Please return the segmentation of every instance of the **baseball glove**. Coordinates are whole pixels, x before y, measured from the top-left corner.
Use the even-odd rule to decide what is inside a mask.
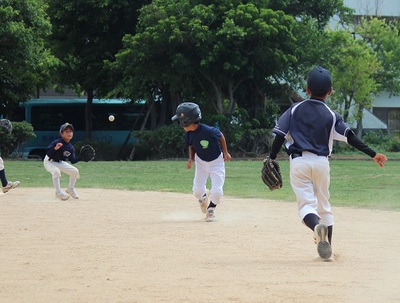
[[[276,189],[280,189],[283,185],[282,176],[281,177],[280,167],[277,161],[268,157],[264,159],[263,163],[263,167],[261,171],[261,174],[263,182],[268,186],[271,191]]]
[[[10,120],[6,119],[0,119],[0,127],[1,127],[9,134],[13,133],[12,132],[12,124]]]
[[[95,152],[94,148],[90,145],[83,145],[80,151],[80,159],[83,161],[88,162],[93,160],[95,156]]]

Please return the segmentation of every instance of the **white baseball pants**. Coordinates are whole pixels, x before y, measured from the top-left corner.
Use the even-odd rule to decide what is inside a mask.
[[[297,200],[298,211],[299,217],[303,220],[306,215],[312,213],[317,215],[320,219],[320,223],[330,226],[334,224],[334,220],[329,200],[330,196],[329,192],[330,180],[330,167],[328,158],[324,156],[319,156],[309,152],[303,152],[301,157],[290,159],[290,180],[292,188],[296,196]]]
[[[195,176],[193,182],[193,193],[196,198],[200,199],[206,191],[206,185],[209,176],[211,180],[211,186],[209,199],[216,205],[220,203],[222,199],[223,195],[223,188],[225,180],[225,164],[222,152],[221,155],[216,159],[212,161],[208,162],[201,159],[195,154]]]
[[[75,179],[79,179],[80,175],[79,174],[79,170],[74,166],[65,161],[57,162],[51,161],[47,155],[46,154],[44,161],[44,166],[46,170],[50,173],[51,173],[53,179],[56,178],[60,178],[61,176],[61,172],[63,172],[70,176],[71,178]]]

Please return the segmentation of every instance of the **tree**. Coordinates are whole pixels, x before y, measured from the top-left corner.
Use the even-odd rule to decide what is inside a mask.
[[[387,91],[391,94],[396,95],[400,95],[400,40],[399,23],[393,21],[385,22],[387,20],[375,18],[363,18],[359,24],[354,29],[355,34],[372,48],[382,65],[382,69],[376,75],[376,80],[380,85],[380,91]]]
[[[398,24],[394,22],[388,22],[375,18],[362,18],[359,24],[353,24],[346,30],[340,30],[331,32],[331,39],[329,45],[332,49],[332,55],[329,60],[334,76],[334,84],[335,92],[332,98],[342,112],[346,121],[353,120],[357,121],[357,135],[361,137],[363,125],[362,124],[363,110],[372,108],[373,103],[373,99],[376,94],[383,91],[387,91],[391,94],[398,95],[400,92],[400,63],[398,59],[400,55],[400,40],[398,28]],[[351,108],[353,109],[353,114],[349,113]]]
[[[357,123],[357,136],[361,137],[363,110],[372,108],[373,97],[379,90],[379,85],[376,80],[376,76],[381,70],[381,64],[378,59],[372,48],[363,41],[358,39],[354,39],[353,35],[349,32],[344,30],[340,30],[331,32],[329,44],[332,51],[332,57],[330,62],[333,79],[333,84],[334,92],[332,96],[332,101],[336,104],[337,108],[342,114],[345,121],[348,122],[353,118]]]
[[[248,101],[238,99],[247,97],[243,91],[252,92],[255,88],[262,91],[270,76],[278,76],[295,61],[293,44],[296,38],[292,35],[294,19],[280,11],[269,9],[266,2],[250,1],[243,5],[241,1],[222,0],[217,2],[180,0],[173,3],[163,0],[157,0],[141,9],[137,34],[124,38],[125,48],[117,55],[117,67],[125,66],[124,84],[139,83],[141,87],[156,87],[162,94],[164,103],[171,95],[181,100],[190,100],[194,98],[203,103],[203,107],[210,108],[215,112],[231,114],[236,105]],[[175,110],[175,104],[168,109],[171,111]],[[264,100],[264,94],[256,93]],[[124,91],[127,86],[123,86],[119,92]],[[145,88],[136,90],[146,92]],[[242,88],[245,83],[248,88]]]
[[[92,122],[91,115],[92,102],[94,97],[102,98],[113,86],[113,75],[104,61],[113,61],[115,55],[122,46],[122,38],[125,34],[134,33],[137,19],[137,9],[143,4],[150,1],[102,0],[75,1],[71,0],[49,0],[49,12],[53,26],[53,31],[50,41],[55,55],[61,60],[62,64],[59,69],[58,83],[72,88],[79,94],[85,93],[87,97],[87,105],[85,110],[86,130],[86,139],[91,139]]]
[[[19,102],[28,100],[35,95],[38,87],[44,87],[49,83],[51,71],[57,63],[57,61],[46,48],[45,42],[45,38],[50,34],[51,26],[48,16],[46,14],[46,6],[43,0],[4,0],[0,2],[0,106],[0,114],[8,114],[17,106]]]
[[[349,21],[349,17],[352,11],[350,8],[344,6],[343,0],[301,0],[303,1],[295,0],[270,0],[269,6],[275,10],[282,10],[287,14],[295,17],[302,20],[307,19],[311,19],[315,20],[319,30],[323,30],[333,15],[338,15],[342,21]]]

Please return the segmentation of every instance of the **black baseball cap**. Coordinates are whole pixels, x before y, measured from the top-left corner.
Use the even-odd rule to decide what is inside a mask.
[[[320,66],[318,66],[311,70],[308,76],[307,82],[307,86],[311,92],[312,95],[317,96],[324,96],[329,92],[332,87],[332,80],[330,72],[326,69]]]
[[[62,133],[66,128],[70,128],[73,132],[74,130],[74,129],[73,125],[67,122],[65,123],[62,125],[61,124],[60,131],[58,132]]]

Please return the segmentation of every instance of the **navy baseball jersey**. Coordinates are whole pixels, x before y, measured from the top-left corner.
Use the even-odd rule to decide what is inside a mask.
[[[221,132],[217,128],[206,125],[200,123],[197,129],[193,131],[190,131],[185,134],[185,139],[187,146],[192,146],[197,155],[201,159],[205,161],[212,161],[218,158],[221,154],[220,142],[221,136]]]
[[[62,138],[55,140],[52,142],[50,144],[47,148],[46,153],[50,160],[58,162],[62,161],[66,161],[67,159],[73,164],[79,161],[79,160],[80,159],[75,157],[75,150],[74,146],[70,143],[65,142]],[[57,144],[58,143],[63,143],[62,147],[57,150],[53,149]]]
[[[286,141],[285,146],[289,155],[295,153],[300,153],[304,151],[308,151],[321,156],[330,156],[333,146],[333,139],[337,140],[347,142],[347,133],[350,129],[341,116],[322,101],[315,99],[309,99],[293,104],[287,111],[282,114],[273,130],[275,134],[285,137]]]

